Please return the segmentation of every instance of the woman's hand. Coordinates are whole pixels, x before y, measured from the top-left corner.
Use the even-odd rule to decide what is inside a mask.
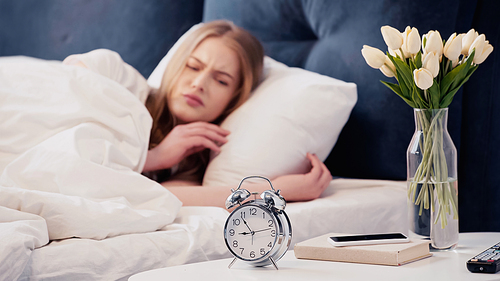
[[[276,178],[272,182],[275,189],[280,189],[283,197],[288,201],[303,201],[312,200],[318,198],[327,187],[332,179],[332,177],[328,169],[324,163],[319,160],[317,156],[308,153],[307,156],[311,163],[311,170],[305,174],[287,175]]]
[[[208,148],[219,153],[221,145],[227,142],[227,136],[230,132],[216,125],[205,122],[194,122],[175,126],[171,132],[166,136],[158,146],[148,151],[146,162],[144,169],[145,172],[170,168],[177,164],[185,158],[190,155]]]

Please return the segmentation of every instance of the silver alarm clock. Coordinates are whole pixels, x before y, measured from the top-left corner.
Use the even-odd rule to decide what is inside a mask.
[[[249,176],[242,179],[236,190],[232,189],[232,194],[226,199],[226,208],[230,209],[237,206],[231,213],[226,221],[224,228],[224,235],[226,246],[235,258],[230,264],[229,269],[238,259],[248,263],[254,266],[264,266],[272,264],[278,270],[276,262],[283,257],[290,245],[292,237],[292,231],[290,221],[284,210],[286,205],[285,199],[280,195],[280,191],[275,190],[270,180],[261,176]],[[257,193],[252,193],[245,189],[240,189],[243,182],[251,178],[258,178],[266,180],[271,185],[271,190],[266,190],[260,195],[260,199],[256,198]],[[255,195],[255,199],[243,202],[248,199],[253,195]]]

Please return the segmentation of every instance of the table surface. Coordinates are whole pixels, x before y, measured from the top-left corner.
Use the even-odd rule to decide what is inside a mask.
[[[400,266],[390,266],[376,265],[296,259],[293,251],[289,251],[278,263],[279,271],[271,266],[256,268],[238,260],[229,270],[228,266],[232,259],[224,259],[164,268],[143,272],[130,277],[130,281],[151,280],[218,280],[299,280],[420,280],[468,280],[500,280],[500,271],[496,274],[474,273],[469,272],[466,267],[466,261],[472,257],[500,241],[500,232],[487,232],[483,233],[460,233],[459,243],[456,249],[449,251],[432,251],[433,256],[428,258]]]

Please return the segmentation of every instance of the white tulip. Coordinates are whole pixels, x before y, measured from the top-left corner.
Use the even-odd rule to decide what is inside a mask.
[[[428,70],[424,68],[419,68],[421,69],[415,69],[413,73],[415,83],[420,89],[425,90],[429,88],[433,85],[433,78],[432,73]]]
[[[474,41],[479,35],[474,29],[470,29],[462,38],[462,50],[461,54],[465,55],[463,56],[468,56],[469,52],[469,49],[471,45]]]
[[[404,58],[404,56],[401,52],[401,50],[397,49],[399,50],[393,50],[389,48],[388,50],[389,54],[393,56],[393,57],[397,57],[399,56],[400,58]]]
[[[483,51],[480,55],[476,53],[473,62],[476,64],[481,64],[489,55],[493,50],[493,46],[487,41],[486,40],[486,45],[484,46]]]
[[[380,69],[381,72],[386,76],[390,78],[393,77],[395,77],[396,69],[394,65],[390,59],[386,56],[386,60],[384,64]]]
[[[439,58],[434,52],[430,52],[430,53],[425,54],[423,58],[422,57],[423,62],[422,63],[422,67],[430,71],[433,77],[436,77],[439,73]]]
[[[386,55],[380,50],[376,48],[366,45],[364,45],[362,50],[361,51],[364,58],[367,64],[371,67],[377,69],[381,68],[384,64],[386,59]]]
[[[402,34],[403,38],[403,43],[402,47],[404,54],[406,58],[410,57],[412,55],[417,54],[420,49],[421,41],[420,36],[417,29],[415,27],[411,28],[408,25],[405,30]]]
[[[400,32],[396,29],[390,26],[381,26],[381,31],[383,38],[389,49],[394,50],[400,49],[403,43],[403,37]]]
[[[411,54],[417,54],[420,50],[421,43],[421,39],[419,33],[417,29],[413,27],[407,38],[407,51]]]
[[[474,40],[470,47],[468,52],[470,56],[471,52],[472,54],[473,49],[475,49],[475,55],[474,60],[476,59],[478,55],[483,53],[483,49],[486,43],[485,36],[484,34],[481,34]]]
[[[460,55],[462,51],[462,36],[460,33],[457,37],[456,33],[453,33],[446,42],[446,43],[443,49],[443,53],[449,60],[453,61],[457,60]]]
[[[485,40],[485,35],[481,33],[474,41],[471,45],[469,49],[469,54],[471,53],[473,49],[475,49],[475,53],[473,61],[474,64],[479,64],[483,62],[489,55],[493,50],[493,48],[491,44],[489,44],[489,41]]]
[[[441,57],[443,50],[443,44],[441,36],[439,32],[437,31],[429,31],[425,36],[426,40],[424,48],[424,52],[427,53],[433,52],[439,57]]]
[[[391,69],[388,66],[384,65],[380,68],[379,69],[386,77],[390,78],[395,76]]]
[[[408,25],[405,30],[402,34],[403,40],[403,46],[402,44],[401,49],[403,53],[403,57],[406,58],[410,57],[411,56],[407,50],[407,46],[406,48],[407,42],[407,38],[410,32],[411,32],[411,29]]]

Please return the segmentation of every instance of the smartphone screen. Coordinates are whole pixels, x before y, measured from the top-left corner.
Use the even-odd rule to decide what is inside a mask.
[[[363,245],[375,244],[396,243],[400,243],[409,242],[408,237],[401,233],[388,233],[384,234],[373,234],[355,235],[351,235],[333,236],[328,239],[331,244],[335,246],[340,246]]]
[[[343,236],[332,237],[330,238],[336,242],[361,241],[368,240],[396,239],[406,239],[407,237],[401,233],[389,233],[387,234],[373,234],[363,235]]]

